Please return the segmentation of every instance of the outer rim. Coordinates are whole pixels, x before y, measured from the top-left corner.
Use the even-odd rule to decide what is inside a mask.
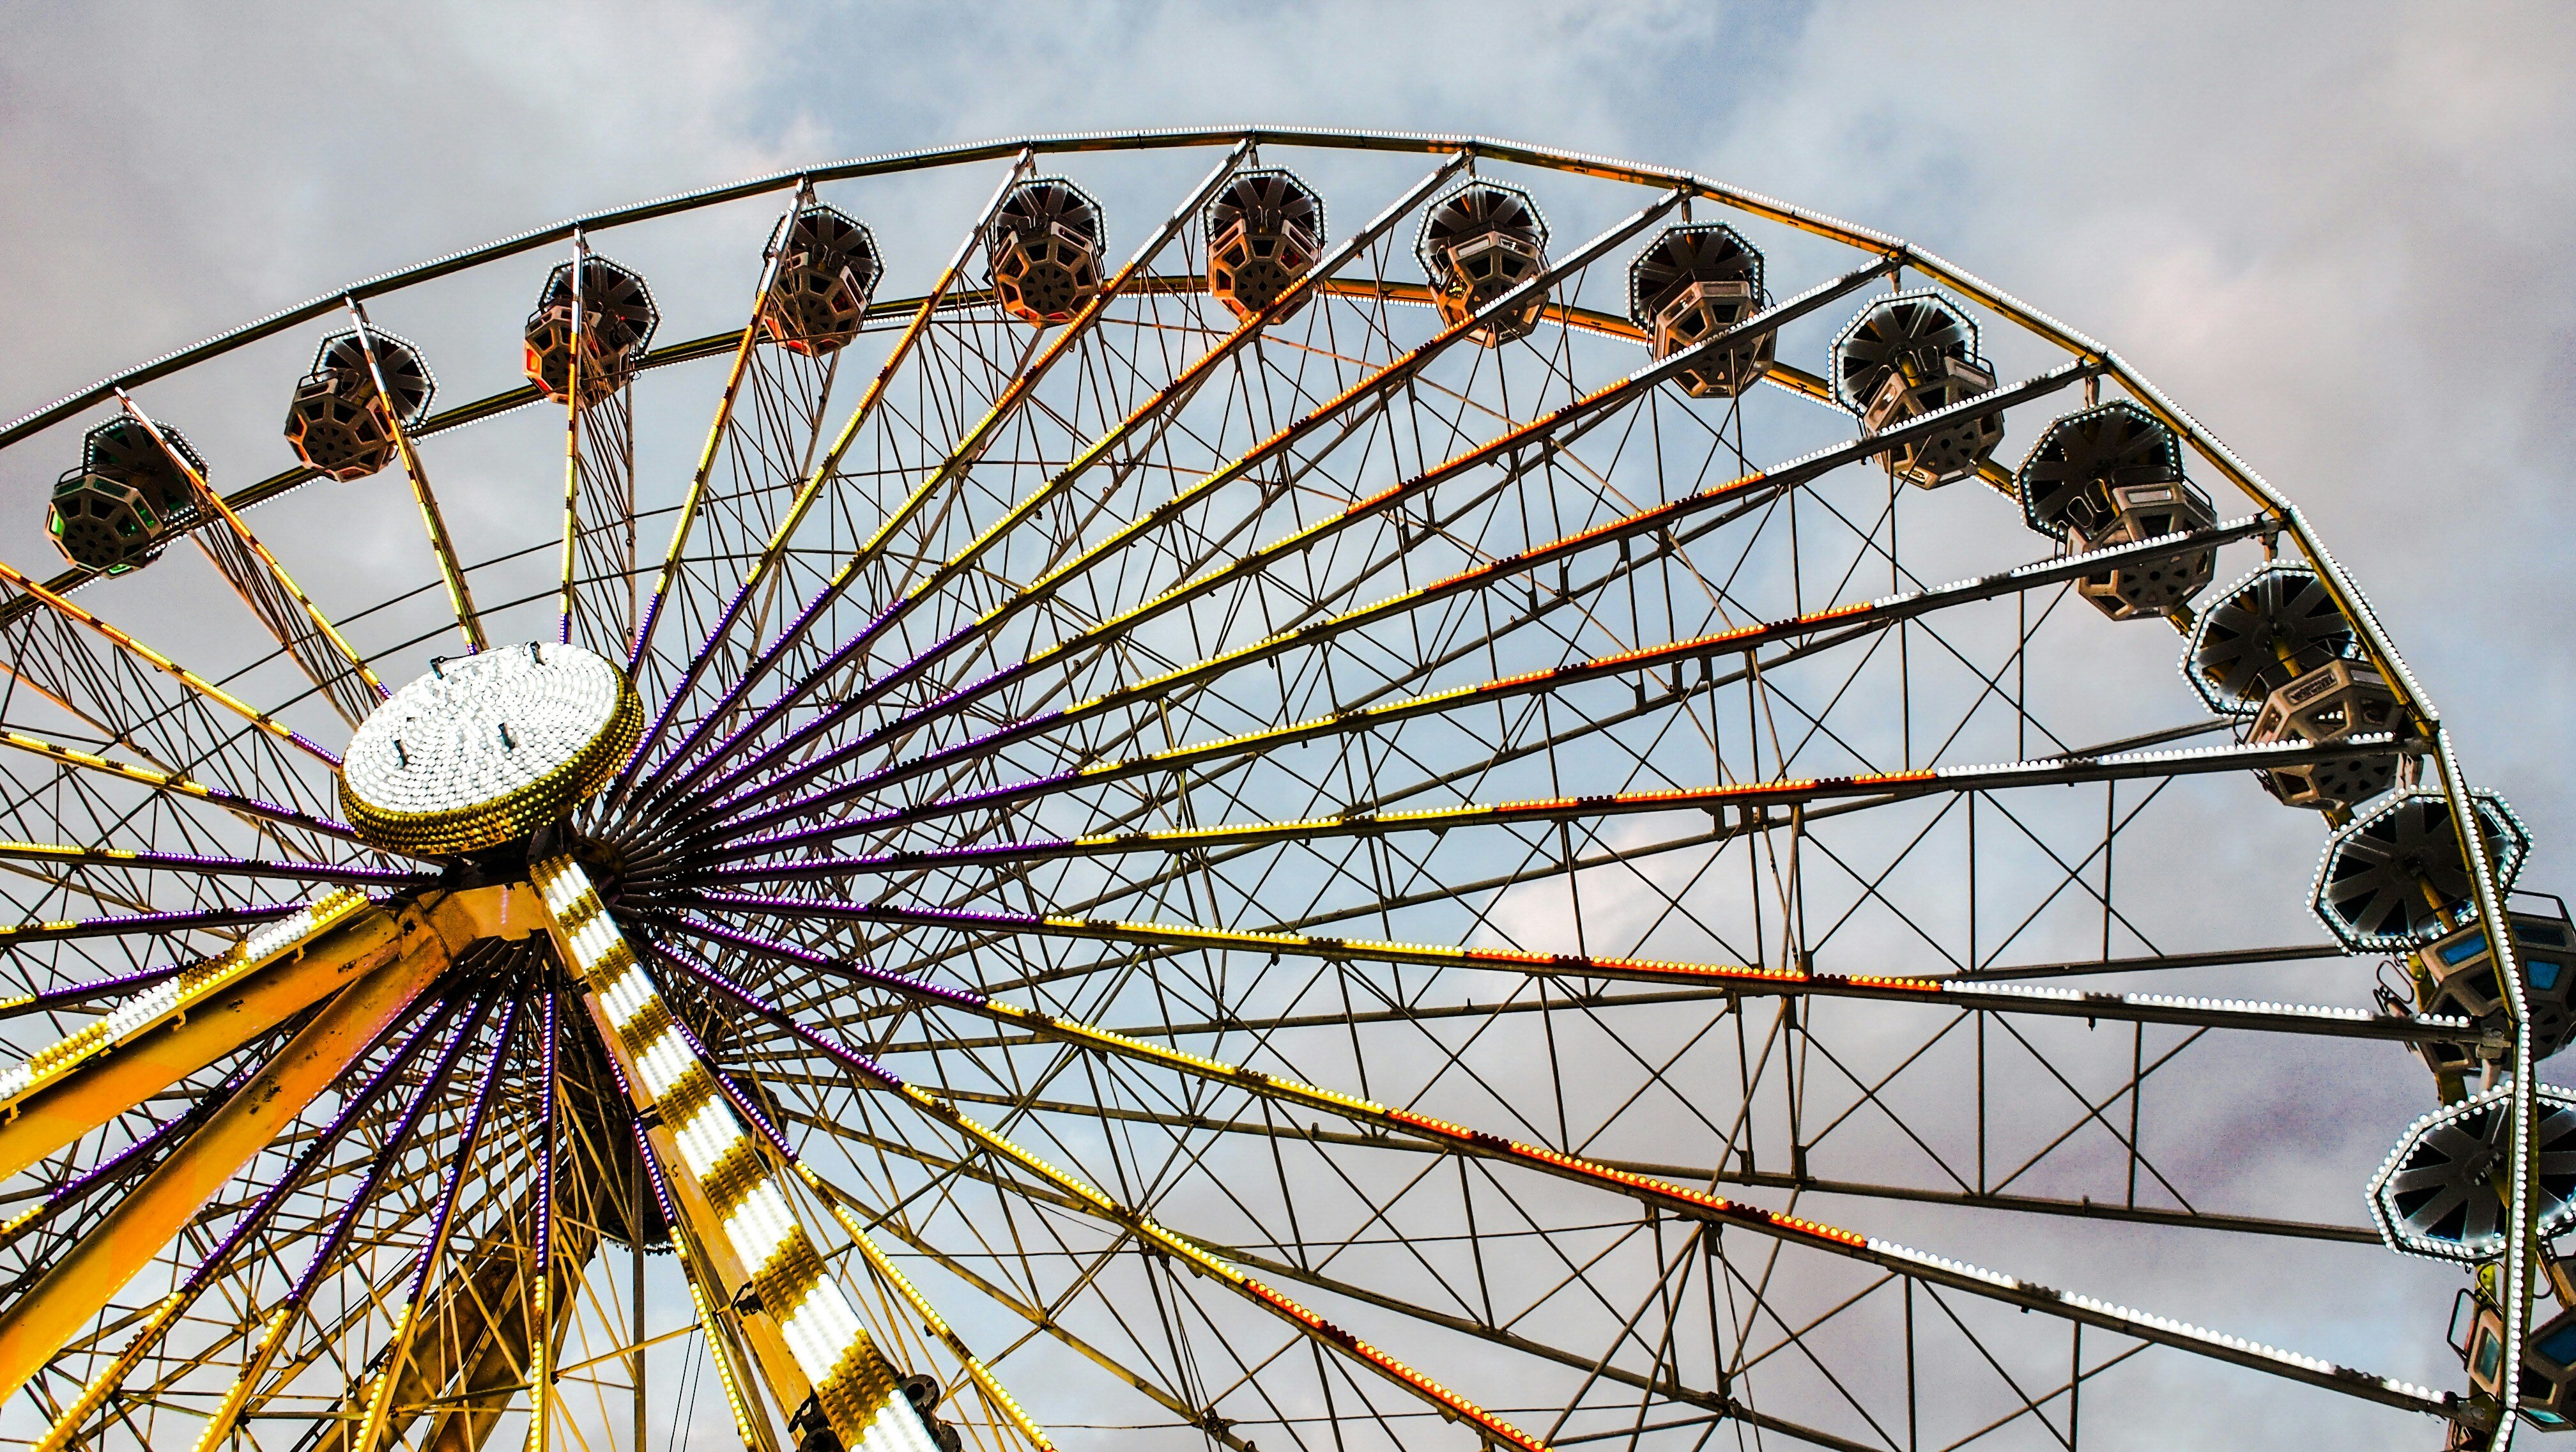
[[[1041,133],[954,146],[880,154],[769,175],[585,214],[358,282],[145,362],[0,427],[0,450],[129,387],[173,373],[344,306],[583,234],[812,183],[903,173],[1016,155],[1149,150],[1243,144],[1422,154],[1462,153],[1631,184],[1672,186],[1912,268],[2098,367],[2129,390],[2288,531],[2362,634],[2404,704],[2416,711],[2445,754],[2450,748],[2436,711],[2363,596],[2291,502],[2193,417],[2107,346],[1939,256],[1889,234],[1688,171],[1468,133],[1405,132],[1251,124],[1113,132]]]
[[[2427,723],[2445,768],[2444,788],[2456,803],[2466,794],[2447,740],[2402,662],[2388,646],[2366,601],[2351,588],[2341,569],[2309,535],[2297,511],[2107,352],[1999,295],[1970,288],[1973,279],[1937,268],[1903,243],[1835,223],[1836,233],[1812,215],[1687,177],[1714,197],[1856,246],[1879,250],[1955,285],[1967,296],[2092,359],[2133,388],[2149,411],[2173,418],[2197,449],[2269,509],[2306,552],[2373,654],[2383,654],[2391,683]],[[1566,153],[1547,153],[1469,138],[1406,138],[1396,134],[1225,131],[1221,133],[1175,132],[1049,138],[922,153],[793,175],[798,180],[886,174],[1041,149],[1067,152],[1213,144],[1258,134],[1280,144],[1394,151],[1475,150],[1491,157],[1638,184],[1674,176]],[[310,306],[326,312],[344,296],[371,296],[544,245],[579,224],[569,223],[440,261]],[[280,313],[122,376],[131,383],[164,376],[314,316],[314,312]],[[593,228],[645,220],[783,187],[789,174],[777,178],[687,195],[608,215]],[[3,447],[104,396],[111,383],[84,398],[70,399],[0,430]],[[2470,857],[2480,859],[2476,833],[2464,833]],[[2492,882],[2480,876],[2481,897],[2492,892]]]

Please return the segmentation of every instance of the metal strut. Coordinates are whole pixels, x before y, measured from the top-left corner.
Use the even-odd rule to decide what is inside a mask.
[[[400,418],[385,379],[364,306],[353,295],[344,299],[394,442],[440,571],[451,608],[469,652],[488,650],[489,641],[476,608],[466,575],[408,428]]]
[[[801,1422],[815,1416],[852,1452],[934,1452],[929,1432],[899,1388],[899,1378],[858,1319],[718,1085],[684,1048],[673,1017],[580,866],[567,856],[534,863],[532,872],[555,949],[582,982],[582,1000],[665,1172],[674,1208],[737,1310],[756,1364],[778,1403]]]
[[[1751,1230],[1772,1238],[1869,1262],[1908,1276],[2410,1410],[2446,1415],[2456,1398],[2390,1379],[1953,1261],[1790,1214],[1771,1211],[1568,1154],[1267,1073],[1121,1036],[1069,1020],[1001,1004],[963,990],[926,989],[946,1006],[964,1007],[1089,1048],[1147,1062],[1439,1145],[1455,1153],[1500,1161],[1623,1195],[1684,1218]],[[965,1128],[971,1137],[1048,1178],[1095,1214],[1135,1228],[1150,1222],[963,1117],[949,1102],[904,1082],[863,1053],[804,1024],[705,966],[675,956],[669,959],[703,985],[781,1028],[868,1087],[897,1090],[932,1117]]]

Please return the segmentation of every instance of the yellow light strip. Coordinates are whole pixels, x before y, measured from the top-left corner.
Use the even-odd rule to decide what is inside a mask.
[[[170,463],[182,473],[194,489],[200,503],[210,508],[238,540],[263,564],[280,588],[300,607],[308,619],[379,701],[391,694],[333,624],[247,526],[180,451],[173,447],[157,426],[121,388],[116,393],[122,407],[152,437]]]
[[[276,804],[253,799],[158,768],[127,763],[56,743],[13,729],[0,729],[0,745],[44,756],[62,764],[117,777],[160,790],[186,795],[263,820],[300,827],[345,840],[356,840],[354,830],[346,824]]]
[[[94,633],[193,692],[235,714],[276,739],[295,746],[337,770],[339,758],[267,714],[256,709],[101,618],[1,561],[0,582],[16,588],[59,614]]]
[[[924,1323],[924,1331],[942,1342],[959,1361],[995,1411],[1011,1422],[1041,1452],[1055,1452],[1050,1436],[1026,1412],[983,1361],[976,1356],[935,1307],[896,1266],[845,1203],[846,1197],[825,1181],[789,1146],[776,1139],[767,1143],[807,1185],[878,1274],[894,1286]],[[711,1076],[716,1068],[700,1055],[698,1060]]]
[[[292,953],[369,905],[366,896],[353,890],[340,889],[321,895],[295,915],[262,926],[233,948],[192,965],[176,975],[127,998],[111,1012],[0,1073],[0,1113],[14,1117],[17,1105],[94,1057],[179,1017],[233,987],[245,976]]]
[[[730,1338],[706,1292],[698,1265],[699,1253],[691,1244],[680,1217],[665,1204],[666,1218],[695,1312],[703,1330],[704,1344],[716,1368],[719,1382],[745,1449],[767,1448],[771,1441],[768,1425],[756,1412],[748,1400],[741,1370],[735,1363]],[[658,1194],[660,1170],[657,1165],[654,1171]],[[639,1144],[639,1152],[649,1156],[649,1151]]]
[[[559,641],[572,643],[575,606],[576,543],[579,527],[579,480],[584,301],[588,253],[586,243],[577,229],[574,234],[574,255],[569,281],[571,320],[569,333],[565,399],[567,416],[564,516],[560,558],[559,613]]]
[[[478,653],[490,647],[465,574],[409,432],[393,405],[363,306],[353,297],[346,299],[388,429],[402,461],[413,496],[442,575],[450,605],[469,650]]]
[[[811,187],[800,187],[777,234],[779,250],[766,258],[749,317],[737,347],[697,465],[683,498],[664,560],[638,625],[627,665],[630,678],[637,673],[669,592],[679,574],[682,556],[692,532],[723,441],[732,420],[742,383],[746,378],[784,255],[785,230],[812,198]],[[801,511],[791,504],[790,514],[801,517]]]
[[[1212,1277],[1298,1327],[1301,1332],[1339,1350],[1437,1407],[1444,1415],[1470,1423],[1493,1445],[1543,1452],[1547,1445],[1265,1284],[1138,1211],[1122,1206],[1086,1181],[1036,1155],[956,1109],[950,1102],[905,1082],[895,1090],[925,1113],[999,1156],[1032,1171],[1102,1216],[1126,1227],[1159,1250],[1184,1262],[1189,1269]]]
[[[828,1207],[873,1269],[893,1285],[923,1320],[925,1330],[944,1343],[959,1360],[992,1407],[1012,1423],[1039,1452],[1055,1452],[1054,1445],[1045,1430],[1034,1421],[982,1360],[973,1354],[962,1339],[865,1230],[855,1216],[799,1158],[790,1162]]]

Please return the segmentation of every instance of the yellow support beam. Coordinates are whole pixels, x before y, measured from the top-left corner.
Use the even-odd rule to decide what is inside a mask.
[[[312,1452],[353,1452],[397,1445],[422,1418],[430,1421],[417,1445],[432,1452],[476,1452],[488,1439],[516,1397],[535,1349],[529,1280],[520,1251],[533,1211],[533,1195],[512,1210],[506,1225],[468,1248],[417,1305],[405,1307],[408,1333],[396,1373],[369,1382],[351,1402],[366,1409],[362,1421],[338,1420],[323,1433]],[[547,1345],[558,1345],[570,1328],[574,1295],[600,1243],[595,1228],[569,1218],[559,1221]]]
[[[399,947],[398,920],[353,891],[328,893],[294,916],[263,927],[227,953],[201,962],[125,1000],[115,1010],[0,1074],[0,1177],[15,1175],[148,1098],[272,1029],[339,988],[390,961]]]
[[[433,552],[438,561],[449,602],[470,653],[490,648],[462,566],[409,431],[393,405],[364,308],[353,296],[343,299],[351,315],[390,435],[396,446]]]
[[[1046,1430],[1036,1422],[930,1302],[870,1235],[842,1197],[799,1158],[791,1156],[788,1164],[826,1206],[877,1276],[898,1292],[920,1320],[924,1334],[940,1342],[955,1356],[997,1419],[1008,1422],[1038,1452],[1058,1452]]]
[[[267,572],[278,589],[299,608],[309,624],[356,677],[375,700],[381,701],[391,694],[365,660],[269,550],[181,451],[172,446],[155,422],[120,388],[116,394],[124,411],[148,433],[172,466],[186,478],[199,500]],[[279,644],[315,675],[315,685],[329,695],[330,685],[294,641],[291,621],[270,622],[279,635]],[[254,605],[255,613],[267,614]]]
[[[272,823],[290,826],[347,841],[357,841],[354,829],[344,823],[279,804],[245,796],[152,765],[136,764],[102,756],[13,729],[0,729],[0,746],[51,759],[61,765],[113,777],[159,791],[200,800],[233,813],[257,827]],[[269,832],[270,840],[284,840]]]
[[[108,1215],[0,1314],[0,1401],[12,1396],[149,1263],[202,1206],[338,1078],[368,1043],[448,967],[457,951],[500,930],[508,888],[486,888],[438,897],[392,910],[362,903],[281,963],[308,1004],[328,996],[330,1001],[183,1145],[132,1188]],[[168,1065],[127,1077],[120,1072],[124,1055],[106,1056],[100,1062],[119,1071],[113,1093],[97,1089],[86,1098],[86,1111],[113,1114],[115,1097],[139,1103],[137,1085]],[[124,1372],[113,1366],[82,1399],[111,1390]],[[224,1020],[233,1000],[226,996],[198,1019]],[[184,1036],[191,1024],[182,1019],[164,1039]],[[148,1324],[137,1345],[158,1335]],[[53,1082],[72,1085],[77,1073]]]
[[[91,1232],[70,1247],[23,1295],[0,1314],[0,1384],[13,1399],[19,1389],[152,1260],[201,1207],[341,1075],[360,1052],[449,964],[449,953],[437,934],[417,917],[405,915],[391,959],[339,994],[178,1151],[142,1179]]]
[[[742,332],[702,452],[682,502],[664,560],[636,629],[626,667],[631,680],[640,668],[666,600],[681,571],[683,556],[704,500],[707,485],[719,461],[742,386],[748,374],[784,256],[786,234],[799,211],[814,199],[810,187],[800,187],[775,235],[778,243],[765,260],[749,318]]]
[[[996,1420],[1016,1428],[1034,1452],[1058,1452],[1046,1430],[1033,1419],[932,1304],[875,1241],[850,1207],[852,1198],[821,1178],[780,1135],[771,1132],[758,1135],[754,1142],[803,1181],[838,1224],[880,1281],[890,1286],[907,1302],[926,1336],[943,1344],[962,1366]],[[688,1048],[696,1061],[733,1103],[738,1117],[747,1120],[760,1112],[740,1097],[738,1089],[725,1083],[720,1070],[693,1039]]]
[[[862,1326],[847,1293],[832,1275],[748,1129],[702,1062],[581,867],[567,856],[535,863],[532,872],[555,949],[582,984],[584,1005],[633,1100],[677,1224],[715,1273],[721,1298],[744,1312],[739,1321],[762,1379],[798,1432],[810,1432],[817,1416],[848,1452],[936,1452],[928,1427],[899,1389],[900,1375]]]
[[[267,713],[256,708],[140,641],[135,637],[5,563],[0,563],[0,584],[6,584],[94,634],[153,671],[166,676],[184,688],[243,719],[282,744],[293,746],[336,771],[340,764],[339,758]]]

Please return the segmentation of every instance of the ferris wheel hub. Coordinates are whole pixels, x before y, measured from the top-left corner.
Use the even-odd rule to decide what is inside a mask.
[[[343,807],[361,839],[373,846],[417,856],[451,856],[508,843],[560,818],[611,780],[641,736],[642,704],[622,669],[592,652],[566,644],[532,643],[434,663],[432,671],[393,694],[360,725],[345,756],[340,788]]]

